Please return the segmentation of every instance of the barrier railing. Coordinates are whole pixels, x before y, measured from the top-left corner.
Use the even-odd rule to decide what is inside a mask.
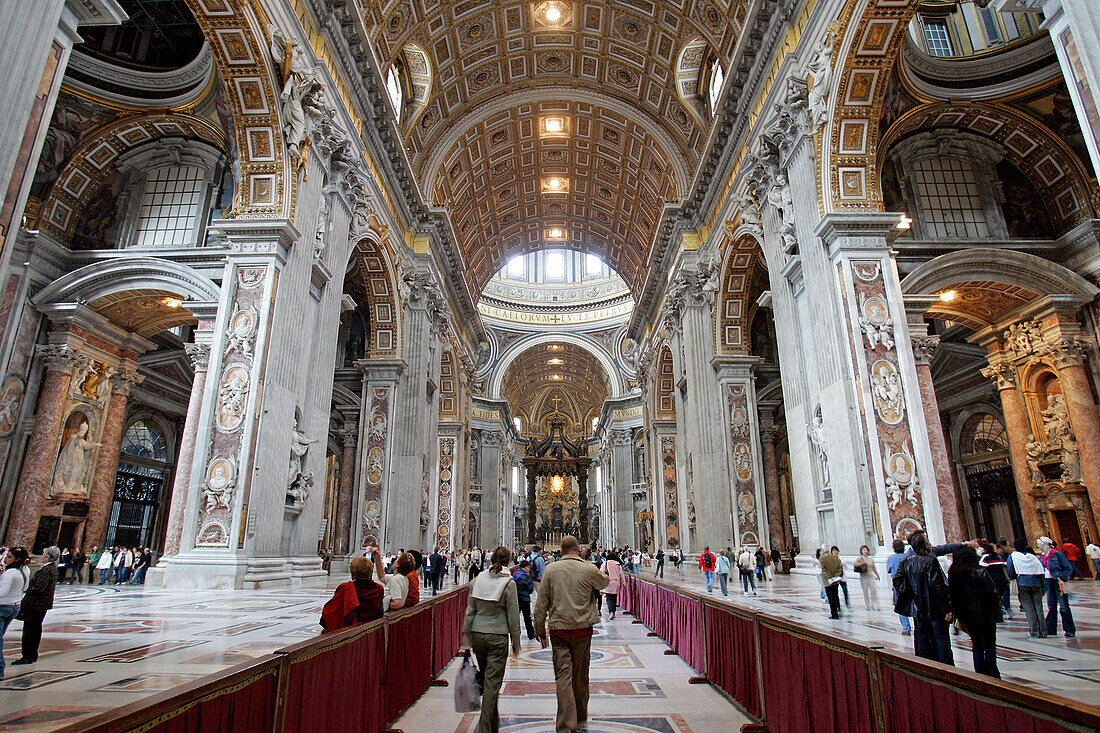
[[[889,649],[854,642],[763,612],[723,602],[658,581],[627,574],[619,596],[620,607],[655,632],[694,669],[734,701],[755,720],[754,729],[780,733],[942,733],[964,730],[1011,731],[1015,733],[1064,733],[1100,730],[1100,708],[1023,686],[980,676]]]
[[[420,696],[458,651],[468,595],[467,585],[379,620],[303,641],[247,663],[205,677],[191,683],[66,726],[55,733],[293,733],[300,731],[357,731],[375,733],[385,730]]]

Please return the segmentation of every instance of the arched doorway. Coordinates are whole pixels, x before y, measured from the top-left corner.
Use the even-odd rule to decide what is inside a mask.
[[[993,540],[1002,537],[1010,538],[1024,536],[1024,527],[1011,465],[1007,433],[1001,420],[991,413],[982,411],[969,416],[962,425],[958,443],[958,453],[973,518],[975,535]]]
[[[165,429],[154,420],[143,416],[132,422],[124,433],[120,449],[120,456],[105,542],[105,546],[144,547],[154,544],[160,505],[166,497],[165,488],[169,481],[172,468],[169,447],[171,443]]]

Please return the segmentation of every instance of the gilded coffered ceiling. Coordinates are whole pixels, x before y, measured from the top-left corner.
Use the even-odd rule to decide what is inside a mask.
[[[575,344],[541,344],[528,349],[513,361],[504,377],[501,393],[508,401],[513,411],[528,417],[523,430],[529,430],[527,422],[534,423],[535,430],[544,416],[556,410],[568,415],[576,427],[580,427],[591,414],[598,414],[610,392],[608,378],[599,362],[591,353]],[[550,362],[559,359],[561,364]]]
[[[186,308],[186,303],[180,295],[165,290],[130,290],[96,299],[88,304],[91,308],[125,330],[148,337],[170,328],[197,322],[195,318]]]
[[[969,281],[958,283],[940,293],[941,301],[932,306],[927,313],[931,316],[960,323],[977,330],[996,324],[1013,311],[1038,298],[1037,293],[1018,286],[992,281]]]
[[[510,255],[542,247],[549,227],[565,227],[568,247],[601,253],[637,294],[644,280],[645,265],[664,203],[678,203],[687,190],[706,148],[710,122],[695,85],[705,54],[714,53],[727,69],[749,6],[740,0],[686,0],[680,3],[483,0],[459,3],[406,0],[390,3],[356,0],[361,20],[382,70],[407,58],[403,50],[413,45],[426,50],[433,86],[426,108],[403,118],[406,148],[423,193],[435,204],[449,209],[474,292],[479,291]],[[557,192],[546,187],[552,177],[563,183]],[[548,118],[560,119],[560,127],[547,128]]]

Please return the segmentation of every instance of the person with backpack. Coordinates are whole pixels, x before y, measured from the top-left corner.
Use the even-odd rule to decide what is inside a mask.
[[[717,563],[716,556],[710,550],[709,546],[706,546],[700,557],[699,566],[703,573],[707,591],[708,593],[712,593]]]

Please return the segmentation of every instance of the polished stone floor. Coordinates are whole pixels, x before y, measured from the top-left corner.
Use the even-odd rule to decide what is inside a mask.
[[[1077,630],[1075,638],[1064,638],[1060,624],[1057,635],[1042,639],[1030,639],[1026,621],[1014,597],[1012,607],[1016,618],[998,626],[998,665],[1003,678],[1090,704],[1100,704],[1100,583],[1087,580],[1069,582],[1070,604]],[[740,579],[728,585],[728,598],[723,599],[716,582],[713,595],[736,605],[747,606],[859,642],[912,651],[912,637],[902,636],[898,616],[890,612],[891,591],[885,578],[877,585],[878,612],[866,609],[858,575],[849,572],[847,581],[851,607],[842,607],[842,619],[829,620],[827,606],[820,596],[820,586],[814,574],[797,572],[790,575],[778,575],[768,582],[757,584],[759,596],[744,596]],[[680,570],[666,567],[664,580],[704,594],[706,589],[701,572],[685,563]],[[955,665],[961,669],[973,670],[970,641],[966,633],[952,636]],[[652,577],[652,569],[643,569],[643,576]]]
[[[749,719],[710,685],[688,685],[688,679],[697,674],[678,657],[663,654],[669,648],[660,639],[647,637],[647,627],[632,623],[631,617],[619,615],[614,621],[605,621],[596,627],[592,647],[589,733],[708,733],[739,730]],[[556,702],[551,651],[524,639],[525,646],[517,657],[510,657],[500,700],[501,733],[553,733]],[[453,687],[432,688],[397,721],[394,726],[410,733],[476,733],[479,713],[455,714]],[[442,676],[452,682],[460,665],[454,661]]]
[[[59,586],[56,606],[47,616],[39,663],[32,666],[9,667],[0,687],[0,731],[48,731],[107,708],[113,708],[265,654],[318,633],[317,618],[329,589],[253,591],[163,591],[138,586]],[[592,732],[737,730],[741,721],[739,712],[708,685],[687,686],[690,669],[677,657],[662,654],[667,647],[626,616],[602,624],[594,644]],[[1001,670],[1005,678],[1079,700],[1100,704],[1100,583],[1078,582],[1070,584],[1078,637],[1029,640],[1022,618],[1002,626],[998,639]],[[866,612],[856,576],[850,579],[851,608],[840,621],[829,621],[814,576],[794,574],[761,585],[760,596],[746,598],[731,586],[728,602],[749,605],[853,639],[906,649],[912,639],[901,636],[896,616],[886,611]],[[502,705],[506,731],[550,731],[554,708],[553,679],[548,654],[531,645],[510,665]],[[469,732],[475,728],[476,716],[454,714],[451,688],[434,688],[406,714],[400,725],[409,733]],[[700,573],[686,568],[680,573],[668,567],[665,579],[705,593]],[[19,657],[21,622],[13,622],[3,642],[8,663]],[[971,669],[968,637],[954,636],[956,662],[960,668]],[[883,582],[878,597],[884,607],[889,593]],[[453,679],[457,664],[443,675]]]

